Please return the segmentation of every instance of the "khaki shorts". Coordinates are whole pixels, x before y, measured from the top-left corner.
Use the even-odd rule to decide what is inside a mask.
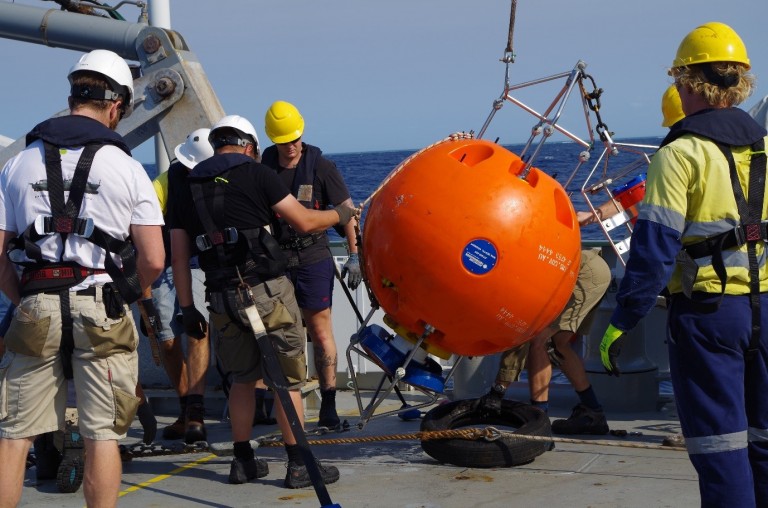
[[[611,275],[610,268],[600,255],[598,250],[582,250],[580,265],[576,283],[571,296],[564,309],[558,317],[548,328],[553,329],[553,335],[557,331],[568,331],[583,335],[588,334],[599,304],[608,288],[611,281]],[[525,343],[502,353],[497,379],[509,382],[516,381],[525,364],[529,349],[529,343]]]
[[[573,332],[584,335],[588,333],[595,316],[595,311],[606,292],[611,282],[611,272],[609,266],[596,249],[590,249],[581,251],[581,260],[576,283],[571,296],[564,309],[558,317],[550,326],[556,330]]]
[[[252,289],[258,312],[264,323],[266,330],[275,338],[273,342],[283,372],[291,389],[298,389],[306,383],[305,337],[301,323],[301,317],[294,293],[293,286],[286,277],[282,276],[272,280],[254,285]],[[273,381],[265,376],[260,351],[236,292],[234,289],[221,292],[212,292],[209,296],[210,305],[209,309],[211,326],[216,330],[215,339],[215,351],[223,370],[232,374],[234,382],[249,383],[262,378],[268,386],[274,387]],[[227,304],[233,313],[237,312],[239,322],[233,322],[227,311]]]
[[[40,293],[23,298],[15,312],[10,328],[5,336],[6,352],[0,364],[0,437],[17,439],[64,429],[67,387],[59,352],[61,336],[61,318],[59,296]],[[139,402],[135,392],[138,377],[137,334],[129,309],[125,307],[125,316],[119,319],[107,318],[101,299],[101,287],[97,287],[95,297],[70,294],[71,312],[73,323],[74,350],[72,360],[81,434],[86,438],[96,440],[112,440],[124,437],[135,415]]]

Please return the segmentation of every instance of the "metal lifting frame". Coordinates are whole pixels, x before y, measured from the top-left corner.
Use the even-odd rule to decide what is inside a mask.
[[[607,169],[608,161],[606,157],[607,149],[604,149],[582,185],[581,193],[590,210],[596,218],[603,233],[610,243],[620,263],[625,267],[629,251],[631,234],[633,230],[631,221],[635,217],[629,210],[625,210],[615,197],[609,186],[637,174],[647,168],[650,162],[650,155],[642,149],[651,149],[655,151],[656,147],[645,145],[620,144],[625,151],[638,154],[638,158],[621,168],[614,175],[607,175]],[[608,201],[612,203],[617,212],[607,217],[598,214],[597,209],[600,204]],[[594,203],[594,196],[602,191],[607,195],[607,200],[600,201],[596,207]],[[596,172],[603,158],[606,158],[605,166],[602,172]]]
[[[594,131],[598,133],[604,149],[588,174],[581,189],[581,193],[590,211],[594,216],[621,263],[625,266],[629,245],[629,237],[632,231],[631,216],[615,198],[608,186],[636,176],[649,164],[651,154],[656,151],[657,146],[615,142],[601,119],[599,112],[599,95],[603,90],[596,89],[591,95],[584,87],[584,79],[593,79],[585,73],[586,63],[579,60],[572,70],[514,85],[510,84],[510,61],[505,59],[506,66],[504,90],[498,99],[494,100],[491,111],[476,137],[482,138],[496,114],[507,100],[537,118],[538,122],[532,128],[530,136],[519,154],[525,165],[520,177],[525,179],[540,153],[544,144],[555,132],[559,132],[585,149],[579,155],[577,164],[564,185],[566,191],[584,163],[588,162],[595,144]],[[565,78],[565,83],[542,114],[511,95],[512,91],[552,81]],[[590,141],[584,140],[559,124],[565,105],[578,85]],[[609,174],[608,167],[612,157],[617,157],[621,152],[635,154],[640,157],[613,174]],[[597,212],[598,206],[610,200],[619,212],[609,217],[600,217]],[[593,203],[594,195],[603,190],[608,196],[607,200]],[[593,130],[590,111],[595,112],[598,122]],[[534,141],[540,133],[542,138],[534,145]],[[591,101],[596,98],[598,103],[596,108]],[[597,170],[602,164],[602,172]]]

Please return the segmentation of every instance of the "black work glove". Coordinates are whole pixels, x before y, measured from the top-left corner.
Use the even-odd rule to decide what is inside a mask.
[[[143,308],[150,326],[156,334],[163,330],[163,326],[158,312],[151,297],[139,300],[138,304]],[[144,319],[141,319],[139,324],[142,335],[149,337],[149,334],[147,328],[147,324]]]
[[[342,204],[335,207],[334,209],[339,215],[340,219],[338,223],[340,226],[344,226],[349,223],[352,217],[356,216],[358,213],[357,209],[344,204]]]
[[[362,280],[362,275],[358,253],[351,253],[348,258],[347,262],[343,266],[341,272],[341,278],[343,279],[348,272],[349,275],[347,281],[347,285],[350,289],[355,290]]]
[[[150,405],[145,399],[139,406],[136,413],[143,430],[143,436],[142,441],[146,444],[150,444],[153,442],[157,432],[157,420]]]
[[[183,325],[186,334],[190,337],[199,340],[206,338],[207,328],[207,323],[205,317],[198,311],[194,305],[190,305],[185,307],[181,307],[181,320],[178,315],[177,318]]]

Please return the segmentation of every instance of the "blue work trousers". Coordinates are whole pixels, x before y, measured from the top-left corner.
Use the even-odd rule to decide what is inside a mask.
[[[708,312],[698,303],[678,294],[673,297],[668,316],[668,339],[671,376],[677,408],[690,459],[698,474],[702,507],[768,507],[768,294],[761,294],[761,326],[759,350],[750,360],[746,357],[752,329],[752,313],[748,296],[725,296],[716,312]],[[709,295],[708,302],[717,301],[720,295]]]

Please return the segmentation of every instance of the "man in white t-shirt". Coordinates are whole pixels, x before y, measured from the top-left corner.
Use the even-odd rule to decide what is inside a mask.
[[[6,352],[0,364],[0,451],[2,504],[17,505],[21,497],[27,453],[35,436],[64,428],[67,379],[73,377],[78,401],[80,430],[85,447],[84,495],[89,506],[116,506],[121,478],[121,465],[117,440],[124,437],[140,403],[135,391],[138,376],[137,333],[128,308],[163,270],[162,215],[152,184],[141,164],[134,160],[122,137],[114,131],[120,119],[130,114],[133,100],[133,80],[126,62],[110,51],[95,50],[81,57],[70,72],[69,116],[48,119],[36,126],[27,136],[27,148],[9,161],[0,174],[0,289],[18,307],[5,337]],[[20,279],[11,261],[24,268]]]

